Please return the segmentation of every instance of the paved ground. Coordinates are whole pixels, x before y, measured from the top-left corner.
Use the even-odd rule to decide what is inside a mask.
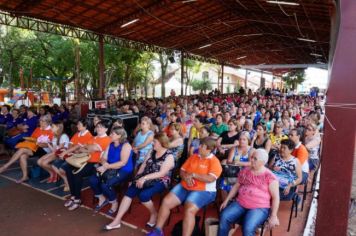
[[[0,176],[0,235],[3,236],[55,236],[69,236],[84,235],[88,236],[95,235],[103,235],[107,236],[114,235],[143,235],[142,231],[138,229],[134,229],[123,225],[121,229],[108,232],[101,230],[104,225],[111,221],[105,216],[94,214],[92,210],[81,208],[73,212],[69,212],[63,205],[63,200],[53,197],[39,191],[23,185],[19,185]]]

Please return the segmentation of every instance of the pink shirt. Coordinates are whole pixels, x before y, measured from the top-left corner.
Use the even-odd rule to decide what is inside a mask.
[[[270,183],[277,179],[275,175],[268,169],[263,173],[258,175],[254,175],[250,168],[246,167],[239,173],[238,177],[238,181],[240,185],[239,192],[237,199],[238,203],[243,207],[248,209],[263,208],[271,208],[271,195],[269,191],[269,187]]]

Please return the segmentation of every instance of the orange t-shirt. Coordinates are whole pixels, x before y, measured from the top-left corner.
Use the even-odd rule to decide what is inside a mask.
[[[187,132],[187,128],[185,124],[180,123],[181,129],[181,134],[184,138]],[[171,137],[171,134],[169,129],[169,125],[167,126],[163,129],[164,130],[162,131],[166,133],[168,137]]]
[[[98,151],[90,153],[91,157],[89,161],[88,162],[94,163],[98,163],[100,162],[100,158],[103,151],[105,151],[111,142],[111,138],[108,136],[101,137],[95,136],[87,143],[90,144],[96,144],[100,146],[101,151]]]
[[[188,158],[181,168],[183,170],[189,173],[202,174],[209,174],[215,177],[215,179],[218,179],[222,172],[222,168],[219,159],[212,154],[205,158],[203,158],[199,155],[198,154],[194,154]],[[185,181],[183,179],[181,183],[184,188],[188,190],[205,191],[211,191],[215,192],[216,190],[216,181],[210,182],[212,183],[207,183],[194,179],[195,183],[194,186],[189,187]]]
[[[298,159],[302,166],[304,163],[304,162],[308,160],[308,155],[309,155],[307,150],[305,146],[302,144],[301,143],[299,147],[294,149],[292,153],[292,155]]]
[[[79,133],[81,132],[76,132],[78,133],[74,134],[70,141],[71,144],[73,145],[77,145],[82,146],[89,143],[93,138],[92,134],[87,130],[82,134]]]
[[[48,136],[49,140],[52,140],[54,135],[50,127],[43,130],[39,127],[35,129],[31,136],[32,138],[36,138],[37,139],[41,136]]]

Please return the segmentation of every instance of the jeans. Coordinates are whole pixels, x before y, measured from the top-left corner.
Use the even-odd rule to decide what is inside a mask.
[[[128,189],[125,195],[131,199],[137,196],[138,196],[141,202],[147,202],[151,200],[152,196],[158,193],[162,193],[166,188],[165,184],[163,182],[159,181],[160,182],[156,182],[152,187],[144,188],[143,189],[137,188],[135,184],[131,184]]]
[[[227,206],[222,212],[220,217],[218,233],[218,236],[226,236],[229,232],[232,224],[237,223],[242,224],[242,231],[244,236],[255,236],[255,232],[258,226],[262,225],[267,219],[269,215],[269,208],[265,208],[247,209],[243,207],[236,201],[234,201]]]
[[[81,191],[83,182],[83,178],[86,177],[93,175],[95,171],[95,166],[94,168],[95,163],[87,163],[85,167],[78,173],[77,174],[73,174],[73,170],[76,170],[76,168],[69,165],[65,166],[65,170],[68,181],[71,194],[71,196],[74,196],[76,200],[80,200]]]
[[[116,199],[116,191],[112,188],[128,179],[131,174],[130,172],[126,172],[121,170],[119,170],[118,175],[106,181],[107,182],[102,182],[101,178],[97,176],[97,174],[92,175],[89,179],[90,185],[94,192],[95,196],[98,196],[103,194],[110,202],[114,202]]]

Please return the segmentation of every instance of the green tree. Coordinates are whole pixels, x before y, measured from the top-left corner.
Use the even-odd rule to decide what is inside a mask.
[[[303,69],[296,69],[289,72],[284,76],[282,77],[283,81],[285,81],[287,86],[293,90],[295,90],[297,86],[305,81],[305,70]]]
[[[167,73],[168,65],[168,56],[166,54],[162,53],[160,53],[159,55],[158,53],[158,58],[156,57],[160,64],[161,74],[162,81],[161,82],[161,97],[164,98],[165,98],[165,78]]]
[[[199,80],[194,79],[191,83],[191,85],[194,91],[200,91],[206,93],[206,91],[210,90],[212,89],[212,85],[210,80],[207,79]]]
[[[191,83],[193,80],[195,75],[200,71],[202,64],[203,63],[193,60],[189,59],[185,59],[184,61],[185,73],[185,77],[183,81],[184,81],[185,85],[185,95],[187,95],[187,90],[189,85],[191,85]]]

